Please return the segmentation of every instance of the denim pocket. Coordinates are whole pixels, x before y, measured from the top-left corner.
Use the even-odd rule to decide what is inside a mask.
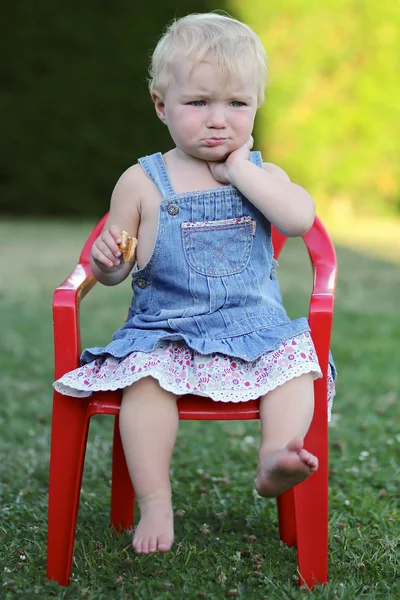
[[[183,222],[181,226],[183,247],[186,259],[190,267],[199,274],[210,276],[226,276],[236,274],[244,270],[249,262],[255,233],[255,223],[249,216],[224,220],[201,222]]]

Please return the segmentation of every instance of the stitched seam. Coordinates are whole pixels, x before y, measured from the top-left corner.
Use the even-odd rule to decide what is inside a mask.
[[[200,240],[196,240],[195,247],[191,251],[188,247],[188,243],[184,239],[184,251],[189,265],[201,274],[213,276],[219,275],[215,271],[215,266],[214,270],[200,271],[198,263],[190,256],[188,256],[188,252],[192,252],[196,249],[209,249],[209,245],[204,241]],[[224,253],[228,251],[230,247],[242,238],[248,237],[248,231],[240,231],[229,244],[219,247],[214,253],[211,260],[210,265],[214,264],[219,258],[224,257]],[[240,263],[236,265],[230,261],[228,257],[225,258],[230,266],[236,270],[232,273],[226,273],[226,275],[237,273],[244,269],[249,259],[248,255],[251,244],[251,238],[243,252],[243,257]]]

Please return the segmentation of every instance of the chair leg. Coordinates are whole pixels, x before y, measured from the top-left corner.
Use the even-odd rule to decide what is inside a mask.
[[[277,498],[278,513],[279,529],[280,539],[290,547],[295,546],[296,544],[296,519],[294,503],[294,490],[290,489]]]
[[[315,381],[315,408],[313,421],[305,441],[305,447],[319,459],[319,468],[310,478],[294,488],[294,499],[297,529],[297,542],[298,562],[301,585],[306,585],[312,589],[315,584],[326,584],[328,576],[328,429],[326,405],[326,380],[319,380]]]
[[[297,542],[298,564],[300,580],[300,585],[305,585],[311,589],[317,584],[326,584],[328,577],[328,480],[324,467],[319,469],[314,475],[294,489],[297,527]]]
[[[120,435],[119,426],[119,417],[115,416],[112,464],[111,508],[111,514],[110,518],[111,524],[116,531],[131,529],[133,525],[134,513],[134,505],[135,497],[134,492],[126,462]]]
[[[56,580],[60,585],[67,586],[69,582],[78,511],[89,422],[87,416],[87,400],[70,399],[54,391],[50,457],[48,524],[48,539],[47,578]]]

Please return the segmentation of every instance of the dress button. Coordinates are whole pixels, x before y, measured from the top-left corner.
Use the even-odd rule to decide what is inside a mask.
[[[168,213],[172,216],[178,215],[179,209],[178,205],[174,204],[170,204],[167,209]]]
[[[136,281],[136,285],[140,288],[142,289],[146,287],[148,284],[148,283],[145,279],[141,278],[138,278]]]

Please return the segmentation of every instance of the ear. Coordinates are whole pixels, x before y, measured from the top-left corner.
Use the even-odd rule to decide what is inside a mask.
[[[160,120],[165,124],[166,124],[165,108],[165,104],[163,95],[159,92],[157,90],[153,90],[152,94],[152,98],[155,106],[156,113]]]

